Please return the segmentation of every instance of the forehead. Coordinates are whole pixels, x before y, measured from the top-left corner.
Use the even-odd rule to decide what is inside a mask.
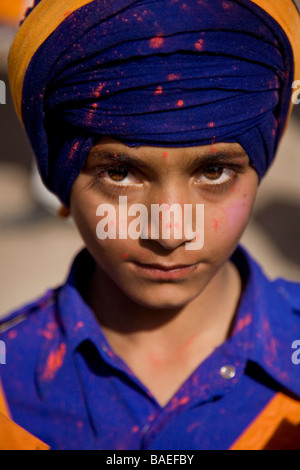
[[[114,163],[118,162],[120,163],[136,165],[147,168],[176,168],[181,169],[203,163],[209,163],[210,161],[224,163],[228,160],[237,159],[249,160],[245,150],[237,143],[220,143],[202,146],[182,147],[162,147],[150,146],[130,147],[119,141],[109,137],[103,137],[94,145],[89,154],[86,162],[86,166],[92,165],[110,160]]]

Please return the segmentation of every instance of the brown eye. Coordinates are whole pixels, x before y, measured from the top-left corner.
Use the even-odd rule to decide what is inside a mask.
[[[109,176],[112,180],[116,182],[120,182],[124,180],[128,175],[128,169],[126,168],[117,168],[115,169],[111,169],[107,172]]]
[[[200,170],[200,175],[196,177],[196,182],[212,186],[219,186],[227,183],[231,181],[234,176],[235,172],[231,169],[216,165],[210,165]]]
[[[218,180],[222,175],[224,171],[224,168],[212,165],[208,167],[203,171],[203,175],[209,180]]]

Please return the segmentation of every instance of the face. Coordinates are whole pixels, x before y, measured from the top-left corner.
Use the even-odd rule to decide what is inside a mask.
[[[239,144],[220,144],[187,148],[131,147],[110,138],[103,138],[93,147],[79,176],[73,185],[70,202],[70,211],[88,249],[96,262],[95,276],[99,278],[99,288],[107,285],[111,295],[124,295],[136,304],[149,308],[179,308],[196,299],[223,268],[234,251],[249,219],[257,191],[258,176],[250,164],[248,156]],[[151,213],[154,204],[165,205],[166,211],[173,206],[182,209],[180,221],[170,214],[168,231],[163,233],[164,222],[161,216],[158,225]],[[138,237],[129,236],[130,228],[140,213],[129,213],[133,204],[141,204],[144,208],[144,217],[135,231],[145,235]],[[99,223],[106,222],[106,232],[118,234],[116,238],[99,239]],[[199,230],[196,207],[204,207],[204,219],[200,218],[201,226]],[[118,204],[120,195],[127,203],[127,218],[124,206]],[[184,221],[185,205],[193,208]],[[204,237],[203,247],[196,243],[198,237]],[[112,209],[100,215],[99,207]],[[123,239],[118,236],[122,224]]]

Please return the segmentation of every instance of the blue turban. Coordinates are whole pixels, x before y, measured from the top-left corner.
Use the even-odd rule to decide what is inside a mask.
[[[144,0],[40,0],[29,13],[17,34],[10,56],[10,77],[16,105],[36,155],[41,176],[46,185],[68,207],[71,187],[79,174],[90,150],[101,136],[110,136],[130,146],[148,145],[152,146],[181,147],[204,145],[221,142],[238,142],[246,151],[260,178],[265,174],[273,159],[289,115],[293,82],[295,78],[295,63],[299,64],[299,51],[300,17],[292,0],[277,0],[277,9],[267,0]],[[288,34],[283,27],[291,22],[298,27],[297,31]],[[274,18],[268,10],[279,10]],[[288,5],[286,12],[281,9]]]

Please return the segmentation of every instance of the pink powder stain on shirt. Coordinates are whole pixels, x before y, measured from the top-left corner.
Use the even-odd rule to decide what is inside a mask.
[[[9,332],[8,335],[9,339],[11,340],[15,339],[18,335],[17,331],[13,330]]]
[[[62,343],[56,351],[50,353],[47,360],[46,367],[44,371],[42,376],[42,380],[53,380],[58,370],[62,367],[64,360],[64,359],[66,352],[66,344]]]
[[[157,86],[157,87],[154,93],[155,95],[159,95],[162,94],[163,90],[162,86],[161,85]]]
[[[234,333],[237,333],[244,329],[246,327],[250,325],[252,321],[252,316],[249,312],[245,317],[240,319],[237,323]]]
[[[42,331],[42,334],[46,339],[51,340],[54,338],[56,330],[57,330],[56,324],[54,322],[50,322],[46,325],[46,329]]]
[[[132,429],[132,433],[134,434],[138,432],[139,430],[139,426],[133,426]]]
[[[81,321],[80,321],[75,325],[74,330],[76,331],[80,330],[82,327],[83,329],[84,323]]]
[[[191,424],[187,427],[187,432],[189,432],[189,433],[194,431],[196,428],[200,427],[200,423],[199,422],[195,422]]]
[[[177,105],[178,107],[182,107],[184,105],[184,101],[182,100],[178,100]]]
[[[213,122],[209,122],[208,125],[209,128],[213,128],[215,125],[215,123]]]
[[[183,405],[189,402],[190,400],[191,399],[187,396],[186,396],[182,398],[181,398],[179,402],[179,405]]]

